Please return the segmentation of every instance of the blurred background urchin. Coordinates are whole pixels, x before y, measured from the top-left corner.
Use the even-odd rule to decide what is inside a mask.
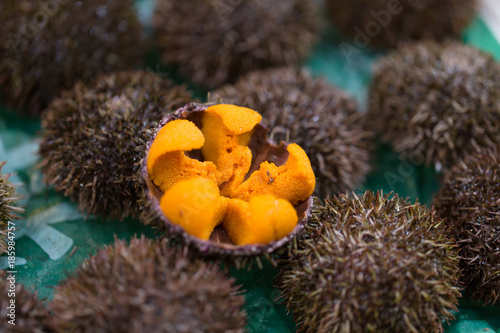
[[[18,0],[5,0],[0,2],[0,99],[6,106],[31,115],[38,115],[44,107],[63,90],[70,89],[79,80],[88,81],[94,78],[96,73],[135,68],[142,65],[143,46],[141,27],[131,0],[38,1]]]
[[[290,0],[286,1],[274,0],[263,1],[259,0],[158,0],[153,20],[156,41],[162,52],[163,62],[177,64],[182,75],[193,82],[208,88],[214,88],[226,83],[234,82],[238,77],[252,70],[289,65],[298,65],[310,52],[317,38],[318,23],[317,16],[317,2],[308,0]]]
[[[316,194],[322,196],[353,190],[363,182],[370,167],[369,163],[371,150],[370,141],[373,136],[367,125],[364,114],[359,112],[356,100],[323,79],[313,77],[306,71],[288,67],[252,72],[239,79],[234,85],[226,85],[211,93],[211,99],[214,103],[222,98],[222,102],[238,104],[251,108],[262,114],[264,125],[271,129],[270,135],[272,140],[278,142],[282,140],[299,144],[307,152],[317,179]]]
[[[477,0],[422,0],[418,1],[408,0],[393,1],[389,0],[326,0],[327,12],[331,22],[335,26],[344,34],[354,38],[354,43],[358,43],[357,47],[365,47],[369,45],[381,47],[395,47],[400,43],[422,40],[432,40],[441,41],[453,38],[458,38],[471,21],[475,14],[478,2]]]
[[[369,94],[369,116],[373,125],[381,135],[383,140],[391,144],[395,150],[407,157],[424,160],[426,164],[450,166],[459,161],[463,157],[484,148],[493,148],[500,143],[500,65],[492,56],[473,47],[456,42],[437,43],[433,42],[420,42],[401,46],[398,50],[379,60],[374,69],[374,75]]]
[[[148,71],[125,71],[112,74],[102,74],[89,84],[78,83],[72,90],[65,92],[51,103],[42,116],[42,138],[40,147],[41,165],[46,181],[78,203],[80,208],[88,214],[98,214],[118,218],[129,216],[139,216],[139,195],[136,186],[136,176],[142,156],[139,150],[147,140],[146,131],[153,128],[166,114],[192,101],[191,93],[183,86],[176,86],[172,81]]]

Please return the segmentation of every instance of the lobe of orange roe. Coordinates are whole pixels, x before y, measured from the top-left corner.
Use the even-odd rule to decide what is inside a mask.
[[[280,239],[292,232],[298,222],[298,216],[293,206],[286,200],[277,198],[270,194],[266,194],[252,197],[248,202],[238,199],[230,199],[227,205],[226,215],[223,222],[223,225],[229,237],[236,245],[257,244],[266,244]]]
[[[204,240],[208,240],[214,229],[217,225],[221,223],[226,211],[228,200],[220,196],[219,189],[215,181],[201,177],[198,177],[187,180],[182,180],[173,185],[161,198],[160,205],[163,212],[171,222],[180,226],[189,234]]]
[[[202,132],[205,138],[205,144],[202,148],[202,152],[205,160],[213,162],[221,174],[219,181],[222,195],[228,196],[244,179],[250,168],[252,160],[251,150],[245,146],[249,143],[253,129],[262,119],[261,115],[251,109],[230,105],[222,104],[208,107],[202,119]]]
[[[287,149],[289,156],[287,162],[278,168],[274,163],[263,162],[258,170],[252,173],[248,179],[240,185],[234,193],[232,193],[232,197],[248,201],[254,196],[265,194],[271,194],[276,197],[285,199],[296,205],[300,202],[305,200],[311,196],[314,191],[316,183],[315,176],[308,158],[306,154],[302,148],[295,144],[290,144]]]
[[[164,193],[166,192],[177,182],[199,176],[207,178],[217,183],[220,176],[215,165],[211,161],[203,162],[187,157],[184,152],[201,148],[205,142],[202,132],[190,121],[183,119],[172,121],[161,128],[151,146],[148,154],[147,161],[148,172],[153,183]]]

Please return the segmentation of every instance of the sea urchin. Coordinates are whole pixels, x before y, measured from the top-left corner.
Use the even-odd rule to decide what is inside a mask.
[[[81,209],[90,214],[101,214],[122,218],[129,215],[137,216],[139,209],[135,177],[139,168],[138,164],[141,157],[138,148],[144,143],[146,130],[155,126],[164,115],[193,100],[191,94],[182,86],[176,86],[169,80],[147,71],[123,72],[98,76],[88,87],[81,83],[52,102],[42,117],[43,136],[39,152],[43,158],[41,165],[47,182],[54,185],[56,189],[78,202]]]
[[[277,280],[284,296],[287,307],[293,312],[301,332],[442,332],[442,319],[449,320],[454,317],[449,310],[455,310],[459,293],[456,287],[458,258],[453,247],[453,242],[448,239],[442,225],[443,221],[436,216],[435,212],[417,204],[408,203],[396,196],[377,194],[367,191],[362,197],[341,195],[325,201],[325,205],[317,207],[311,222],[317,224],[318,231],[302,242],[297,241],[297,246],[282,263],[282,268]]]
[[[244,300],[233,280],[226,277],[216,263],[210,264],[187,256],[186,251],[169,249],[166,242],[154,243],[147,238],[133,238],[128,246],[125,241],[117,240],[114,245],[101,250],[87,261],[75,274],[58,286],[50,308],[53,314],[52,326],[56,332],[145,332],[175,332],[182,333],[223,332],[236,333],[243,332],[246,322],[246,315],[242,308]]]
[[[477,154],[469,156],[449,170],[445,172],[443,186],[434,201],[438,214],[445,218],[451,229],[451,235],[456,238],[459,245],[459,253],[461,257],[462,281],[475,298],[490,303],[496,303],[500,297],[500,154],[500,149],[494,150],[484,150]]]
[[[448,42],[441,44],[428,42],[406,45],[376,63],[373,82],[370,90],[369,115],[378,131],[382,134],[382,139],[390,143],[399,152],[417,161],[448,166],[457,162],[464,156],[477,151],[482,147],[495,147],[500,141],[500,65],[490,56],[472,47],[455,42]]]

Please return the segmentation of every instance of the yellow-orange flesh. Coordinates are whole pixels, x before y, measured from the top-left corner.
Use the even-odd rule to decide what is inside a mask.
[[[208,240],[215,227],[221,223],[229,237],[235,245],[264,244],[283,238],[293,230],[299,221],[294,206],[308,198],[313,193],[315,185],[315,177],[306,153],[297,144],[290,144],[287,149],[290,156],[282,167],[266,161],[244,181],[252,165],[252,154],[248,146],[255,127],[261,120],[261,116],[253,110],[232,105],[215,105],[206,109],[201,120],[201,130],[189,120],[177,120],[167,123],[158,133],[148,153],[147,163],[150,179],[163,193],[160,204],[162,211],[172,223],[179,225],[188,233],[201,239]],[[205,161],[200,161],[187,157],[184,152],[200,148]]]

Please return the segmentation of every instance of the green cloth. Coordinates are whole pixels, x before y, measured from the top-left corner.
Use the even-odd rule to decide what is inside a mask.
[[[0,160],[8,160],[4,171],[18,173],[13,179],[24,184],[20,191],[25,197],[26,213],[23,220],[16,223],[19,229],[16,242],[17,268],[17,281],[38,292],[40,297],[50,299],[55,286],[101,246],[112,243],[115,237],[129,239],[134,235],[143,233],[150,237],[154,237],[153,231],[136,220],[126,220],[122,222],[83,215],[77,211],[76,206],[61,195],[43,185],[41,171],[33,169],[37,162],[38,136],[40,128],[39,120],[26,120],[0,108]],[[363,108],[366,102],[366,89],[370,81],[370,66],[382,53],[364,49],[349,60],[345,58],[339,46],[339,37],[331,30],[324,34],[321,44],[316,47],[313,55],[304,65],[316,75],[323,75],[331,82],[348,91],[357,98]],[[387,146],[381,145],[377,150],[372,172],[359,192],[366,189],[392,191],[404,196],[428,204],[438,188],[439,178],[432,169],[421,166],[412,166],[403,160]],[[246,309],[249,315],[249,332],[295,332],[295,324],[280,301],[274,301],[280,294],[273,286],[273,277],[278,271],[267,265],[264,270],[254,269],[249,272],[232,270],[232,274],[245,289]],[[500,306],[485,306],[462,297],[457,318],[446,329],[446,333],[493,332],[500,330]],[[482,21],[478,17],[463,36],[465,41],[491,53],[500,60],[500,47]],[[6,256],[1,256],[0,268],[6,268]],[[149,64],[150,68],[156,68],[157,61],[151,60]]]

